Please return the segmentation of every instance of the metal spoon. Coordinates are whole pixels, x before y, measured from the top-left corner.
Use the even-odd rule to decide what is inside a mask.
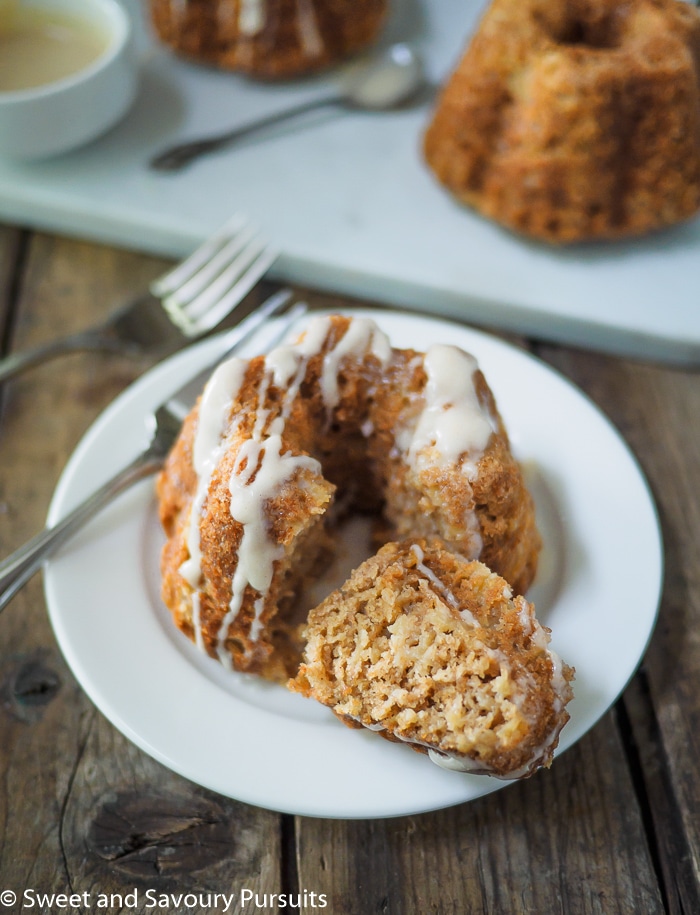
[[[423,65],[415,50],[406,44],[394,44],[380,53],[349,69],[340,84],[331,95],[326,95],[224,132],[174,146],[155,156],[149,164],[153,169],[167,171],[176,171],[198,158],[228,145],[259,130],[316,109],[328,106],[336,106],[359,110],[387,110],[397,107],[417,94],[425,84]]]

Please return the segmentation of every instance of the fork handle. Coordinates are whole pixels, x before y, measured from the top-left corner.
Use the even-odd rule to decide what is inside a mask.
[[[116,345],[106,336],[94,333],[82,332],[61,338],[12,354],[0,359],[0,383],[16,376],[26,370],[62,355],[74,352],[90,350],[99,350],[112,351],[117,349]]]
[[[138,481],[156,472],[163,465],[163,455],[149,447],[54,526],[41,532],[0,563],[0,612],[29,580],[46,560],[102,508],[108,504],[112,499]]]

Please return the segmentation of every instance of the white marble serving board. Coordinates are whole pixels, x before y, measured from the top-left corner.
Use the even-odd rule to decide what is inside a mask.
[[[166,144],[239,123],[324,91],[331,76],[282,86],[258,83],[177,60],[155,43],[136,0],[124,0],[137,21],[142,71],[141,93],[131,114],[105,137],[74,153],[42,163],[22,164],[0,161],[0,219],[171,256],[181,256],[236,211],[247,213],[283,252],[274,272],[277,277],[386,303],[603,350],[685,364],[700,363],[700,220],[633,242],[556,249],[518,239],[451,201],[420,161],[421,136],[429,115],[429,101],[411,110],[388,114],[319,113],[310,121],[210,157],[177,174],[159,174],[147,169],[148,159]],[[453,67],[485,0],[395,0],[395,11],[384,40],[411,40],[423,50],[432,81],[440,81]]]

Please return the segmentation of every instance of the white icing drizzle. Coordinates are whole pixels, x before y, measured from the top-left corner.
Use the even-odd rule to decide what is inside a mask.
[[[247,363],[241,359],[233,358],[221,364],[215,371],[206,385],[200,401],[192,455],[193,467],[197,476],[197,483],[190,510],[185,539],[190,557],[179,567],[179,572],[193,589],[199,588],[201,581],[201,554],[199,523],[212,475],[229,439],[223,437],[233,401],[241,387]],[[193,596],[193,623],[196,644],[201,647],[202,641],[200,618],[200,593],[195,589]]]
[[[308,456],[282,452],[282,435],[288,410],[296,392],[293,385],[287,389],[282,411],[265,430],[270,411],[264,407],[268,389],[274,373],[266,367],[259,384],[256,420],[251,435],[240,448],[229,480],[230,506],[231,516],[243,526],[242,538],[239,545],[236,568],[232,582],[232,595],[228,610],[219,629],[217,651],[220,659],[227,667],[232,663],[224,645],[229,628],[239,613],[247,586],[251,587],[261,595],[255,602],[255,615],[249,636],[253,640],[259,633],[264,600],[272,582],[275,562],[284,556],[284,547],[270,539],[265,510],[267,503],[298,470],[306,469],[315,474],[321,474],[321,465],[317,460]]]
[[[479,774],[494,774],[492,769],[481,761],[468,757],[441,751],[437,751],[431,748],[428,751],[429,760],[441,768],[464,773]],[[508,775],[508,778],[517,778],[518,774]]]
[[[427,750],[429,759],[434,763],[442,768],[467,773],[483,775],[494,774],[492,769],[479,760],[457,754],[435,750],[431,745],[423,741],[405,736],[396,731],[392,731],[392,736],[407,745],[421,747]],[[375,732],[380,732],[388,730],[385,726],[379,723],[366,724],[361,718],[354,716],[348,716],[368,730]],[[519,774],[508,775],[507,778],[518,778]],[[521,774],[526,774],[526,769]]]
[[[267,0],[240,0],[238,19],[238,27],[241,33],[247,36],[253,36],[260,33],[263,29],[266,23],[267,5]],[[225,4],[221,4],[219,8],[225,7]]]
[[[232,666],[225,644],[230,626],[239,614],[248,585],[258,593],[248,638],[254,642],[260,635],[266,595],[272,583],[275,563],[284,556],[284,547],[270,539],[266,514],[266,504],[294,474],[305,469],[316,475],[321,475],[321,465],[315,458],[283,451],[282,437],[287,419],[305,376],[310,358],[322,352],[332,326],[331,317],[312,319],[299,342],[278,346],[267,355],[256,394],[257,407],[255,421],[250,437],[239,448],[229,481],[231,515],[243,528],[228,610],[221,623],[217,638],[217,653],[223,665]],[[213,472],[223,451],[229,446],[238,428],[235,422],[231,432],[221,439],[232,401],[240,389],[247,363],[243,362],[228,369],[231,379],[221,367],[215,374],[202,399],[203,408],[194,443],[194,462],[198,477],[187,540],[190,557],[181,570],[194,589],[201,583],[201,562],[199,520]],[[344,335],[324,357],[320,385],[325,407],[331,412],[338,402],[337,373],[344,358],[374,354],[384,365],[392,355],[389,341],[371,320],[358,318],[351,321]],[[265,407],[270,384],[284,392],[279,412],[270,422],[271,409]],[[198,599],[193,605],[193,618],[199,616]],[[232,391],[225,395],[227,382],[232,382]],[[201,634],[195,633],[196,640],[201,643]]]
[[[436,467],[447,469],[454,467],[460,468],[468,486],[478,475],[478,464],[492,433],[498,429],[497,418],[480,403],[475,386],[474,375],[478,367],[474,357],[455,346],[440,344],[430,347],[422,360],[427,379],[423,395],[422,409],[412,427],[401,430],[396,439],[399,449],[403,452],[410,467],[418,474]],[[471,508],[465,515],[464,527],[469,536],[469,548],[463,545],[461,549],[470,558],[478,558],[483,546],[480,523],[475,509]]]
[[[340,341],[325,354],[320,382],[323,399],[328,411],[332,411],[339,401],[338,374],[342,361],[350,355],[371,354],[377,358],[381,366],[385,369],[391,359],[392,351],[388,338],[382,333],[371,319],[355,318]]]
[[[312,0],[297,0],[297,24],[301,48],[305,55],[312,58],[318,57],[323,53],[324,43],[319,30]]]
[[[203,650],[205,648],[202,634],[201,621],[201,594],[199,590],[195,590],[192,595],[192,622],[195,638],[195,643],[198,649]]]
[[[477,462],[487,445],[491,434],[497,427],[495,419],[480,405],[474,383],[474,374],[478,367],[475,358],[454,346],[439,344],[431,347],[426,354],[423,363],[427,378],[424,395],[425,405],[416,425],[408,452],[409,460],[419,468],[427,462],[444,467],[462,461],[462,469],[468,479],[474,479],[477,472]]]
[[[477,628],[480,624],[467,608],[460,608],[459,603],[454,595],[451,591],[444,583],[429,567],[424,564],[425,554],[421,547],[417,544],[412,544],[411,550],[416,558],[416,567],[430,582],[438,592],[454,609],[458,611],[462,620]]]
[[[552,666],[551,684],[555,695],[555,707],[557,712],[562,711],[570,692],[570,686],[563,673],[563,662],[561,658],[554,650],[550,648],[547,633],[535,618],[532,611],[532,606],[523,599],[523,604],[528,608],[531,628],[530,632],[532,642],[547,655]]]

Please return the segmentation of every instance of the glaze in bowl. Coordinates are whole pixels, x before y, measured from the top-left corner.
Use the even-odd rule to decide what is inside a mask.
[[[128,111],[136,94],[138,80],[131,22],[127,13],[117,0],[19,0],[21,9],[40,15],[42,11],[61,14],[84,22],[104,36],[104,47],[93,60],[69,75],[29,88],[0,90],[0,155],[12,159],[28,160],[44,158],[66,152],[90,141],[114,126]]]

